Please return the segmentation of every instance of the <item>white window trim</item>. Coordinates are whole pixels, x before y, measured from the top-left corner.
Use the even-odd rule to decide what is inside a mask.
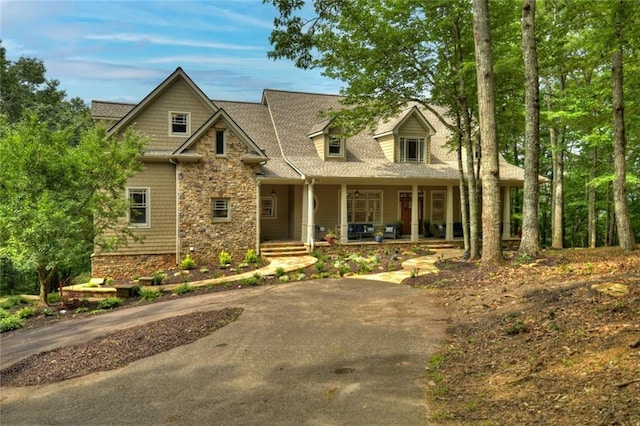
[[[169,111],[168,116],[168,133],[170,137],[182,137],[191,135],[190,116],[191,116],[190,112],[180,111]],[[174,133],[173,130],[172,123],[173,114],[185,114],[187,119],[186,128],[186,133]]]
[[[220,130],[216,129],[213,144],[214,142],[214,148],[215,156],[218,158],[223,158],[227,157],[227,131],[225,130]],[[220,155],[217,151],[217,138],[218,132],[222,132],[223,142],[223,148],[224,152]]]
[[[262,196],[264,197],[260,197],[261,204],[260,209],[260,217],[264,219],[277,219],[277,196]],[[271,201],[272,205],[272,214],[270,215],[264,215],[262,212],[262,202],[264,201]]]
[[[347,217],[351,216],[352,220],[347,221],[350,223],[370,223],[376,226],[380,226],[383,224],[384,200],[384,190],[349,190],[347,192]],[[354,211],[349,212],[349,208],[352,204],[352,200],[356,200],[355,193],[357,191],[359,194],[359,198],[367,200],[366,196],[363,198],[363,195],[373,193],[379,194],[379,216],[378,221],[353,221]]]
[[[427,155],[427,138],[418,136],[411,136],[405,135],[399,137],[398,141],[399,153],[400,162],[415,163],[424,163]],[[419,158],[415,160],[407,158],[406,153],[407,147],[406,143],[407,139],[416,140],[419,145],[421,145],[421,159]],[[403,148],[403,143],[404,145],[404,151]]]
[[[345,158],[345,140],[343,137],[336,135],[329,135],[326,140],[326,149],[327,157],[336,158]],[[330,147],[332,141],[338,141],[340,145],[340,153],[336,154],[330,152]]]
[[[144,191],[146,195],[145,223],[131,223],[131,219],[130,214],[131,204],[127,209],[127,226],[131,228],[151,228],[151,217],[150,213],[151,209],[151,197],[150,192],[151,192],[149,187],[140,187],[136,186],[134,187],[126,187],[125,191],[125,195],[128,203],[130,203],[131,196],[131,191]]]
[[[446,213],[447,205],[446,190],[431,190],[430,209],[430,222],[433,224],[442,224],[446,223]],[[434,194],[442,198],[442,220],[438,220],[434,219]]]
[[[211,214],[212,222],[220,223],[221,222],[230,222],[231,220],[231,215],[232,211],[231,206],[231,199],[227,197],[214,197],[216,198],[211,198]],[[214,209],[214,202],[217,200],[226,200],[227,202],[227,216],[225,217],[214,217],[213,213]]]

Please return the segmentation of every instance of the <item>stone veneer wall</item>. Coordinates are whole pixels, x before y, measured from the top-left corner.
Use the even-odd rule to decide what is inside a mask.
[[[92,269],[92,277],[97,278],[131,279],[134,275],[145,276],[152,276],[156,270],[165,270],[176,266],[176,258],[174,253],[166,254],[152,254],[130,255],[93,255],[91,259]]]
[[[229,252],[235,262],[241,262],[248,249],[255,249],[256,233],[256,175],[260,166],[245,165],[240,158],[248,152],[248,148],[231,130],[227,130],[224,122],[220,121],[201,137],[191,149],[203,156],[203,160],[196,163],[179,163],[178,181],[179,189],[179,258],[182,259],[193,248],[192,256],[197,265],[215,264],[219,262],[219,253],[223,250]],[[228,198],[230,202],[230,222],[212,222],[212,198]],[[226,130],[226,155],[222,157],[215,157],[215,130]]]

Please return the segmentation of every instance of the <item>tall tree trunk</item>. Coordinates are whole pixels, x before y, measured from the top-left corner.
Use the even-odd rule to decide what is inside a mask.
[[[464,246],[466,252],[470,252],[468,220],[469,220],[468,198],[467,193],[462,150],[462,146],[463,140],[462,136],[459,132],[457,135],[457,157],[459,173],[459,184],[461,208]],[[462,127],[459,111],[457,115],[458,128]]]
[[[635,250],[635,242],[629,214],[626,183],[626,141],[624,117],[623,61],[622,40],[622,15],[624,11],[624,0],[620,0],[615,15],[615,39],[617,43],[617,47],[613,54],[612,67],[612,96],[614,143],[614,165],[615,169],[614,190],[614,202],[616,222],[620,247],[624,250]]]
[[[476,58],[476,67],[478,86],[478,95],[481,147],[481,174],[483,194],[482,225],[483,234],[482,253],[482,265],[488,265],[503,263],[501,245],[501,213],[497,130],[496,126],[495,87],[493,68],[491,38],[489,20],[489,7],[488,0],[473,0],[473,7],[474,16],[473,21]]]
[[[474,260],[479,259],[480,255],[479,244],[479,225],[478,221],[479,215],[478,186],[474,168],[474,156],[472,128],[472,118],[469,106],[466,89],[466,83],[462,72],[459,72],[458,91],[458,105],[460,113],[461,124],[463,131],[463,140],[466,157],[466,170],[464,174],[466,181],[468,204],[468,240],[469,246],[464,245],[469,251],[469,259]],[[456,65],[458,70],[462,70],[465,65],[461,31],[459,21],[455,21],[453,34],[455,39]]]
[[[597,220],[596,197],[596,187],[592,184],[588,184],[588,222],[589,220],[588,229],[588,236],[589,242],[588,244],[590,248],[596,248],[597,244]],[[592,149],[592,161],[590,171],[590,182],[592,183],[597,176],[597,149],[594,145]]]
[[[539,191],[538,179],[539,173],[539,96],[538,67],[535,37],[535,0],[524,0],[522,11],[522,23],[525,87],[525,151],[522,238],[520,244],[519,251],[520,255],[526,255],[532,257],[538,257],[541,251],[539,237],[538,209]]]
[[[56,270],[54,266],[48,274],[45,266],[40,266],[42,267],[38,267],[37,272],[40,285],[39,299],[39,303],[43,306],[48,306],[48,298],[47,298],[50,285],[55,275]]]

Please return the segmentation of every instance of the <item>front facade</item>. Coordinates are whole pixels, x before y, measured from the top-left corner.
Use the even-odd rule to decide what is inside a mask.
[[[129,214],[123,220],[142,239],[114,252],[96,251],[92,258],[92,275],[125,278],[175,266],[187,254],[191,254],[198,264],[215,264],[222,249],[241,259],[249,248],[259,251],[261,242],[286,240],[300,241],[311,247],[323,236],[318,230],[337,232],[341,242],[372,237],[370,230],[385,231],[392,224],[399,224],[399,235],[416,242],[426,228],[441,230],[441,237],[452,240],[461,220],[457,156],[444,145],[451,134],[433,114],[412,104],[392,120],[380,123],[375,132],[365,131],[346,139],[330,120],[321,118],[320,112],[340,108],[339,96],[269,90],[264,90],[261,103],[218,101],[209,99],[179,67],[143,100],[136,105],[94,101],[92,105],[93,118],[109,125],[109,137],[116,137],[130,126],[148,136],[149,141],[142,159],[144,170],[129,180],[124,196],[130,200]],[[509,238],[510,220],[510,186],[522,186],[523,171],[501,159],[501,181],[504,207],[503,234]]]

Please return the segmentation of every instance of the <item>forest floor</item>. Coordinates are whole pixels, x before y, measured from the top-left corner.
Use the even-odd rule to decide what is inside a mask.
[[[640,252],[625,253],[613,247],[593,250],[577,249],[544,252],[544,258],[529,261],[517,260],[512,252],[507,263],[500,267],[482,268],[473,262],[445,261],[439,263],[440,272],[406,280],[402,283],[431,292],[451,314],[451,325],[448,338],[427,365],[426,378],[428,389],[429,424],[464,425],[544,424],[565,425],[640,425]],[[228,309],[172,318],[162,324],[163,335],[149,343],[148,327],[138,327],[113,333],[105,338],[32,356],[0,372],[2,386],[24,386],[54,382],[96,371],[122,367],[133,353],[138,359],[192,341],[234,320],[241,314],[240,310]],[[78,365],[77,369],[60,370],[61,374],[51,375],[52,358],[75,360],[64,365]],[[386,268],[413,255],[409,253],[399,256],[381,253],[381,263]],[[218,286],[179,296],[186,297],[206,291],[238,291],[238,286],[228,287]],[[25,329],[46,325],[46,316],[27,324]],[[99,355],[111,359],[123,359],[116,366],[101,361]],[[155,301],[165,301],[178,296],[167,294]],[[315,266],[307,270],[307,276],[319,272]],[[67,317],[80,318],[91,313],[87,312]]]
[[[429,392],[430,424],[482,425],[548,425],[640,425],[640,252],[625,253],[615,248],[577,249],[544,252],[544,258],[531,261],[512,261],[500,267],[480,268],[472,263],[443,262],[440,273],[408,279],[404,283],[426,290],[442,300],[452,318],[449,338],[427,366]]]

